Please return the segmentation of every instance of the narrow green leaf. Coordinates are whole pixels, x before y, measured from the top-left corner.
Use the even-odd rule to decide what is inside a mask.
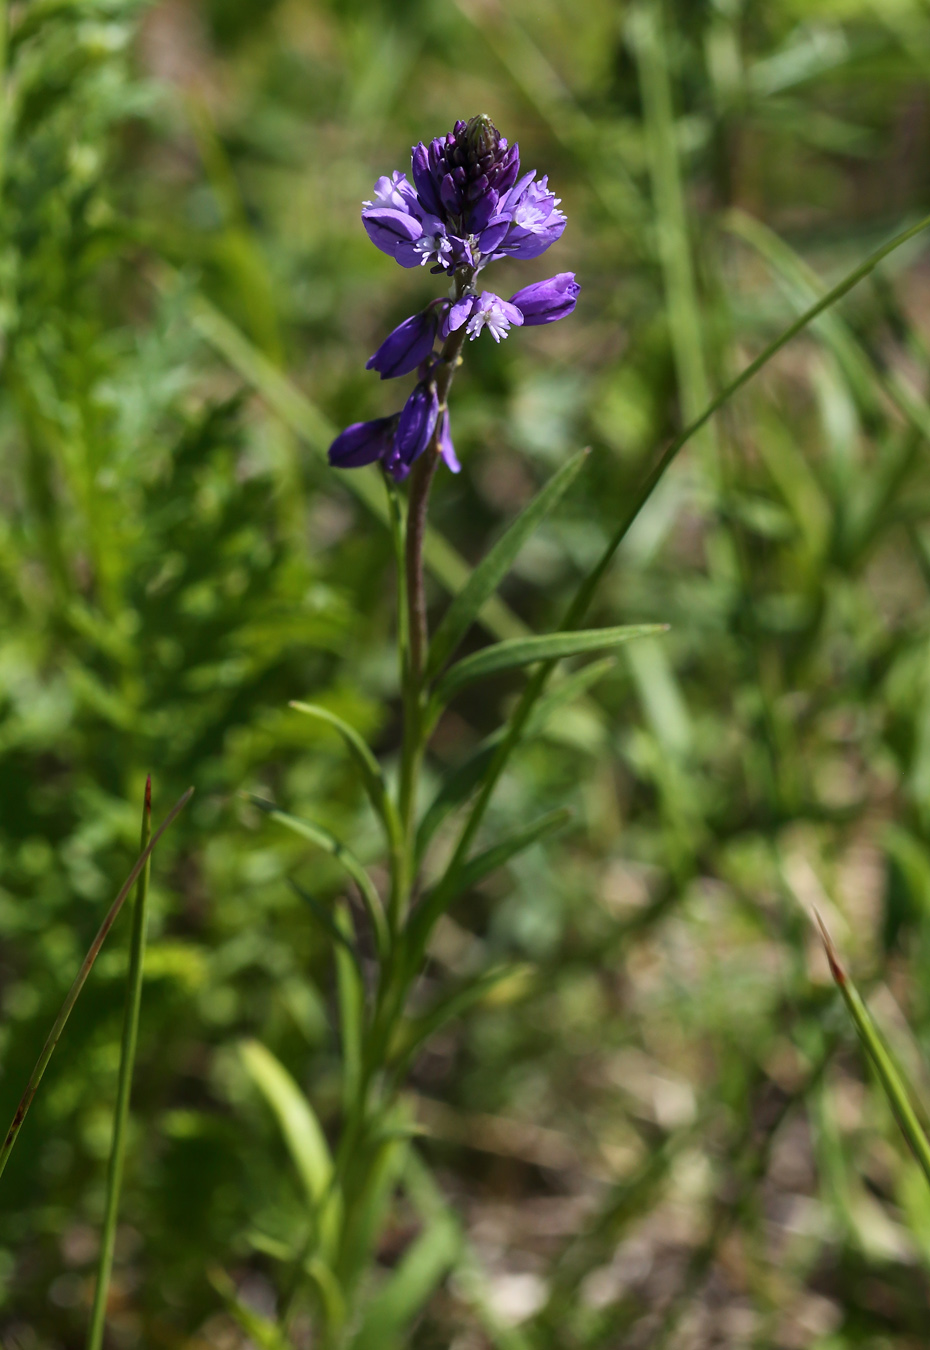
[[[387,926],[381,900],[365,868],[352,852],[324,827],[279,810],[271,803],[252,794],[246,794],[249,801],[282,825],[315,844],[338,860],[346,871],[357,884],[374,929],[379,952],[385,953],[387,940]]]
[[[472,573],[467,583],[453,600],[437,628],[431,643],[426,668],[427,680],[435,677],[455,650],[488,598],[494,594],[524,545],[567,490],[583,466],[590,452],[586,449],[575,455],[557,472],[510,526]]]
[[[444,1026],[461,1015],[503,983],[531,973],[532,967],[511,965],[495,967],[455,987],[441,995],[426,1013],[401,1023],[397,1031],[396,1042],[392,1049],[394,1081],[401,1080],[418,1049]]]
[[[311,1205],[317,1210],[327,1193],[332,1174],[332,1162],[327,1142],[313,1108],[290,1074],[273,1054],[257,1040],[248,1040],[239,1047],[241,1059],[252,1081],[262,1094],[274,1115]]]
[[[566,808],[559,808],[539,818],[528,826],[511,834],[462,865],[450,867],[413,913],[408,923],[407,960],[409,971],[416,969],[424,951],[430,934],[439,917],[458,895],[474,886],[487,875],[547,835],[565,826],[571,820],[573,812]]]
[[[502,727],[485,739],[469,757],[446,777],[433,801],[424,815],[417,832],[416,851],[417,861],[421,860],[438,827],[449,813],[464,802],[481,781],[504,735]],[[527,725],[525,735],[529,737],[543,730],[549,720],[558,709],[584,693],[615,665],[613,657],[591,662],[561,681],[540,699]]]
[[[667,631],[667,625],[649,624],[555,633],[522,639],[508,640],[483,649],[465,658],[452,667],[438,684],[433,697],[436,705],[441,706],[463,687],[472,682],[507,670],[541,661],[553,661],[587,652],[611,648],[633,639]]]
[[[325,707],[292,700],[289,706],[302,714],[326,723],[331,726],[339,733],[352,755],[360,771],[366,792],[377,815],[384,825],[390,843],[399,835],[399,824],[394,806],[388,794],[382,770],[370,748],[356,729]]]
[[[438,1214],[430,1220],[405,1253],[400,1262],[367,1308],[359,1331],[350,1343],[352,1350],[397,1350],[408,1344],[407,1336],[411,1323],[426,1306],[435,1289],[455,1263],[461,1249],[461,1235],[458,1225],[446,1215]]]
[[[362,972],[357,953],[353,943],[346,933],[341,930],[330,913],[324,905],[296,882],[293,878],[289,878],[289,883],[299,898],[307,904],[317,921],[330,938],[336,947],[340,946],[346,951],[355,964],[361,978]]]
[[[365,994],[358,962],[350,957],[354,957],[354,945],[351,940],[352,930],[351,916],[345,903],[336,906],[334,923],[344,940],[335,949],[342,1046],[343,1084],[343,1104],[347,1117],[358,1099],[362,1070]]]
[[[912,1103],[911,1096],[899,1070],[884,1044],[880,1034],[860,994],[839,961],[833,942],[820,915],[814,912],[825,947],[833,978],[842,996],[904,1137],[930,1185],[930,1142]]]
[[[223,1300],[231,1316],[260,1350],[292,1350],[291,1343],[274,1321],[258,1313],[239,1298],[238,1291],[231,1277],[221,1267],[215,1266],[208,1271],[209,1281]]]

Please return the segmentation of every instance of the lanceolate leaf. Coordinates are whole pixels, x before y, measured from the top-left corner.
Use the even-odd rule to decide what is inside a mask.
[[[374,809],[384,825],[390,842],[398,836],[399,828],[395,808],[388,794],[381,769],[370,748],[358,732],[341,718],[327,709],[317,705],[293,701],[289,705],[300,713],[329,724],[340,734],[360,769],[365,788]]]
[[[367,1308],[359,1331],[350,1343],[353,1350],[398,1350],[409,1344],[408,1336],[410,1325],[426,1305],[438,1284],[454,1264],[461,1249],[461,1235],[458,1224],[444,1214],[437,1214],[430,1219],[421,1233],[405,1252],[400,1262]]]
[[[249,793],[249,800],[279,823],[317,845],[337,859],[358,886],[364,903],[374,928],[379,950],[383,953],[387,939],[387,927],[381,900],[365,868],[352,852],[324,827],[279,810],[270,803]]]
[[[494,594],[523,546],[571,485],[590,452],[585,449],[568,461],[553,477],[511,525],[476,568],[463,588],[455,597],[440,623],[431,642],[425,675],[430,679],[437,675],[456,648],[488,598]]]
[[[559,808],[541,817],[528,826],[509,835],[487,850],[477,855],[458,869],[448,871],[426,896],[409,921],[407,959],[411,970],[420,959],[433,927],[440,916],[458,894],[474,886],[487,875],[545,836],[565,826],[573,816],[568,808]]]
[[[327,1195],[332,1173],[332,1162],[327,1143],[313,1108],[290,1074],[273,1054],[258,1041],[248,1040],[239,1048],[242,1061],[253,1082],[265,1098],[275,1116],[290,1154],[308,1197],[316,1209]]]
[[[667,631],[667,625],[652,624],[554,633],[529,638],[509,640],[493,645],[465,658],[452,667],[438,684],[434,696],[435,704],[441,706],[463,687],[472,682],[507,670],[541,661],[556,660],[592,651],[609,649],[630,640]]]

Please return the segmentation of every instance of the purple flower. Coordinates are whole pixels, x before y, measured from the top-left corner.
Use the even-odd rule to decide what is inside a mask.
[[[567,316],[574,310],[580,287],[575,280],[574,274],[566,272],[530,285],[522,289],[511,297],[510,304],[520,309],[525,325],[531,326],[549,323]]]
[[[434,139],[428,147],[421,142],[412,150],[412,173],[420,203],[424,210],[442,218],[454,233],[464,236],[478,234],[494,215],[501,197],[516,181],[519,170],[519,147],[508,145],[487,116],[480,115],[467,122],[457,120],[452,132],[445,137]]]
[[[439,434],[437,443],[439,451],[450,471],[457,474],[461,471],[461,466],[456,455],[451,437],[449,413],[447,408],[442,411]]]
[[[351,424],[333,441],[328,453],[330,466],[340,468],[351,468],[360,467],[389,457],[393,450],[394,430],[398,420],[396,416]]]
[[[401,412],[394,439],[394,454],[399,462],[408,468],[426,449],[434,433],[439,413],[439,405],[435,383],[431,380],[418,382]]]
[[[512,325],[521,325],[524,321],[522,313],[513,303],[505,301],[492,292],[484,291],[478,296],[472,294],[463,297],[452,306],[444,321],[442,330],[444,337],[465,325],[467,334],[473,341],[486,326],[497,343],[507,335]]]
[[[382,379],[397,377],[409,373],[429,357],[432,351],[438,324],[438,309],[443,302],[434,302],[423,311],[409,318],[392,331],[366,364],[366,369],[378,370]]]
[[[500,229],[503,220],[510,220],[508,228],[494,248],[493,259],[505,256],[527,260],[541,255],[562,235],[567,219],[558,208],[560,200],[548,189],[548,175],[535,182],[535,171],[524,176],[511,190],[501,203],[496,218],[488,224]]]

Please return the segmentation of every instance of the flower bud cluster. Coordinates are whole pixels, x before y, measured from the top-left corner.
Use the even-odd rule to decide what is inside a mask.
[[[534,259],[560,238],[567,221],[545,177],[537,181],[535,170],[520,177],[519,147],[502,138],[488,117],[458,121],[450,135],[412,148],[412,184],[401,171],[377,180],[373,200],[364,203],[361,219],[372,242],[406,268],[432,264],[432,271],[455,277],[455,300],[437,300],[396,327],[366,364],[385,380],[419,370],[419,381],[399,416],[350,425],[329,448],[330,463],[344,469],[378,461],[399,481],[432,441],[452,471],[458,472],[446,407],[440,407],[435,377],[440,358],[432,356],[437,337],[445,342],[461,330],[473,341],[485,327],[499,343],[512,327],[542,325],[572,313],[580,289],[572,273],[563,273],[526,287],[505,300],[488,290],[477,291],[474,279],[490,263],[503,258]]]

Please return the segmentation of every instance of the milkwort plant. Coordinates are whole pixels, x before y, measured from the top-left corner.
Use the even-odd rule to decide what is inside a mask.
[[[412,996],[426,965],[432,931],[452,903],[494,869],[566,823],[569,812],[556,809],[476,854],[471,849],[487,800],[513,742],[498,733],[446,779],[426,811],[418,815],[418,781],[429,739],[449,701],[468,684],[507,670],[614,647],[659,626],[618,627],[505,640],[450,664],[457,648],[529,536],[562,497],[584,463],[584,451],[559,470],[482,561],[429,638],[423,567],[423,548],[431,483],[440,460],[456,474],[461,469],[452,443],[448,397],[466,339],[476,339],[486,327],[498,343],[515,327],[547,324],[572,314],[580,287],[570,272],[528,285],[506,300],[479,285],[485,267],[501,258],[534,259],[559,240],[567,221],[545,177],[520,173],[518,145],[508,145],[487,116],[477,116],[412,152],[412,183],[403,172],[380,178],[361,218],[372,242],[404,267],[426,266],[451,281],[450,292],[400,324],[367,362],[384,380],[417,372],[417,381],[399,414],[350,425],[329,447],[330,464],[344,470],[380,463],[388,495],[398,572],[398,643],[403,714],[401,766],[395,795],[370,749],[353,728],[322,707],[297,702],[299,712],[327,721],[343,736],[383,829],[390,867],[386,897],[350,849],[319,826],[255,800],[279,822],[321,846],[341,862],[362,902],[365,928],[344,903],[332,915],[307,896],[333,940],[337,964],[343,1064],[343,1121],[333,1154],[308,1104],[280,1065],[256,1042],[244,1048],[245,1066],[273,1106],[301,1170],[313,1211],[313,1223],[293,1272],[282,1323],[307,1279],[316,1287],[316,1316],[327,1344],[391,1345],[452,1261],[454,1241],[449,1226],[428,1228],[381,1290],[373,1294],[365,1282],[412,1128],[400,1095],[407,1069],[427,1038],[511,974],[508,968],[490,969],[444,992],[425,1013],[411,1011]],[[427,849],[442,819],[477,796],[451,859],[436,880],[422,882]],[[604,668],[599,664],[582,669],[553,690],[543,711],[580,693]],[[397,487],[408,480],[406,509]]]

